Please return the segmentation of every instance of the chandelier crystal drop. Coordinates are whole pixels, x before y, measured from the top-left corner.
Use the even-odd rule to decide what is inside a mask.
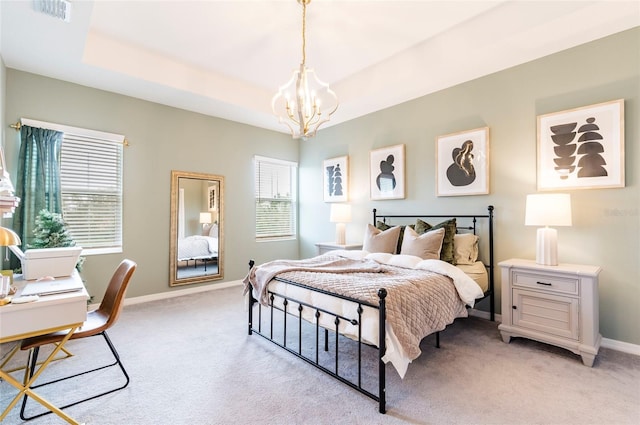
[[[286,84],[280,87],[278,93],[273,97],[272,104],[273,111],[281,123],[285,124],[290,130],[294,139],[302,138],[304,140],[314,136],[321,125],[329,120],[331,115],[335,112],[338,106],[337,95],[330,89],[328,84],[321,81],[316,75],[314,70],[306,67],[306,7],[312,0],[297,0],[302,6],[302,60],[298,69],[294,70],[292,77]]]

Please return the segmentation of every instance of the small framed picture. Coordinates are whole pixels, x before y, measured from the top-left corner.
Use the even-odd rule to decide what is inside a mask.
[[[485,127],[436,137],[436,196],[484,195],[489,193],[489,127]]]
[[[377,149],[370,152],[370,196],[372,200],[405,199],[405,144],[400,144],[394,146]]]
[[[208,186],[208,210],[212,212],[218,210],[218,201],[217,197],[219,194],[219,186],[217,183],[212,185]]]
[[[537,116],[537,187],[539,191],[554,190],[625,187],[624,166],[624,99],[613,101]]]
[[[348,156],[342,156],[329,159],[323,161],[323,186],[324,202],[344,202],[348,201],[348,177],[349,173],[348,166]]]

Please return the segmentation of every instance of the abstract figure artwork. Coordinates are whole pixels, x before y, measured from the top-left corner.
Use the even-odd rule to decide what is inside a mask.
[[[488,127],[438,137],[436,145],[437,171],[437,196],[477,195],[489,193],[488,182],[488,148],[489,138]]]
[[[538,190],[620,187],[624,187],[624,166],[623,99],[610,102],[538,116]]]
[[[325,160],[323,163],[323,183],[324,202],[346,202],[348,199],[348,156],[342,156]]]
[[[473,142],[470,140],[466,140],[460,148],[455,148],[452,153],[453,162],[447,169],[447,180],[454,186],[466,186],[472,183],[476,177],[473,161],[474,156],[472,152],[473,148]]]
[[[372,200],[397,199],[401,199],[405,197],[404,188],[404,160],[405,144],[379,149],[371,151],[370,160],[370,187]]]

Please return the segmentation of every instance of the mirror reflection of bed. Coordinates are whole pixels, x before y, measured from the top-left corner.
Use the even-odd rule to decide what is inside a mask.
[[[172,171],[171,210],[171,260],[170,285],[177,285],[200,282],[222,278],[222,201],[223,177],[207,174]]]

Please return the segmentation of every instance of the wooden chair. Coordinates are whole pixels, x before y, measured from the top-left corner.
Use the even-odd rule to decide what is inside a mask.
[[[117,365],[126,379],[125,385],[80,400],[61,407],[63,409],[125,388],[129,383],[130,379],[120,359],[119,355],[106,332],[117,320],[122,310],[123,302],[128,284],[137,266],[135,262],[125,259],[120,264],[112,276],[102,301],[98,309],[88,312],[87,319],[79,329],[69,339],[76,339],[102,335],[110,349],[115,359],[113,363],[69,376],[33,386],[30,388],[36,388],[62,381]],[[45,345],[59,343],[67,332],[56,332],[48,334],[25,339],[20,344],[21,350],[31,350],[25,372],[25,382],[34,374],[40,347]],[[24,395],[20,415],[23,420],[27,420],[53,413],[49,411],[29,417],[25,417],[24,413],[28,396]]]

